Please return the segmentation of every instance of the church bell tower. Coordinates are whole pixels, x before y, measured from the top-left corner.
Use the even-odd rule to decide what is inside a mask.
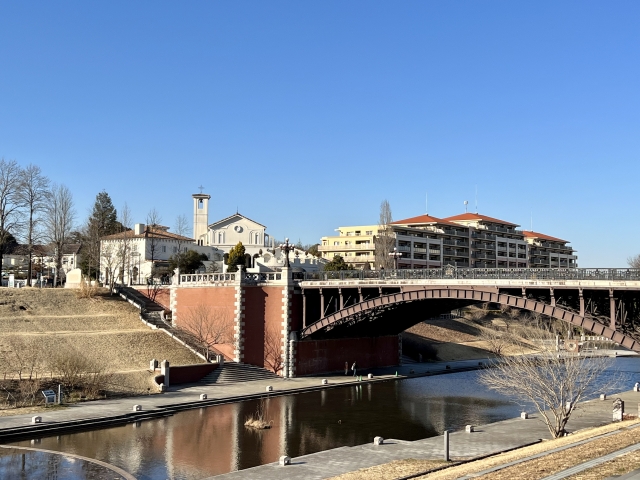
[[[193,194],[194,208],[193,237],[198,245],[208,245],[208,208],[211,195],[200,193],[198,194]]]

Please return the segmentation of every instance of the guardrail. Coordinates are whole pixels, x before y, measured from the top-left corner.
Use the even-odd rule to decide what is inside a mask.
[[[597,269],[575,268],[465,268],[443,267],[444,268],[426,269],[372,270],[325,271],[319,272],[307,272],[297,275],[295,280],[310,281],[347,280],[380,280],[463,279],[517,279],[540,280],[598,280],[621,281],[640,281],[640,269]]]

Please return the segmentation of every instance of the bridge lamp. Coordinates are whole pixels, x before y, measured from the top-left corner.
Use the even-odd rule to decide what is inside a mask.
[[[389,254],[389,256],[393,257],[394,261],[394,269],[397,270],[398,268],[398,260],[402,255],[402,253],[397,251],[397,249],[395,246],[392,253],[391,251]]]
[[[289,238],[286,238],[284,243],[279,246],[280,249],[284,252],[285,256],[285,264],[284,266],[288,268],[290,267],[289,257],[289,253],[293,251],[296,248],[291,244],[289,242]]]

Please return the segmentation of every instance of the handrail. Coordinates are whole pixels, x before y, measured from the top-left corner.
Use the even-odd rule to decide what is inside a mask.
[[[620,268],[458,268],[451,266],[441,268],[427,269],[369,270],[359,270],[306,272],[301,274],[297,280],[308,281],[352,280],[380,280],[463,279],[518,279],[541,280],[598,280],[621,281],[640,281],[640,269]]]

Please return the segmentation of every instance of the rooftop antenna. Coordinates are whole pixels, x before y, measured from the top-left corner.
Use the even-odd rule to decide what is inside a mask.
[[[475,207],[476,215],[478,212],[478,188],[476,183],[475,201]]]
[[[533,232],[533,221],[532,210],[531,212],[531,216],[530,231]]]
[[[428,192],[426,192],[426,215],[428,215]]]
[[[468,209],[467,207],[469,202],[466,200],[464,201],[465,209],[465,213],[467,213]]]

